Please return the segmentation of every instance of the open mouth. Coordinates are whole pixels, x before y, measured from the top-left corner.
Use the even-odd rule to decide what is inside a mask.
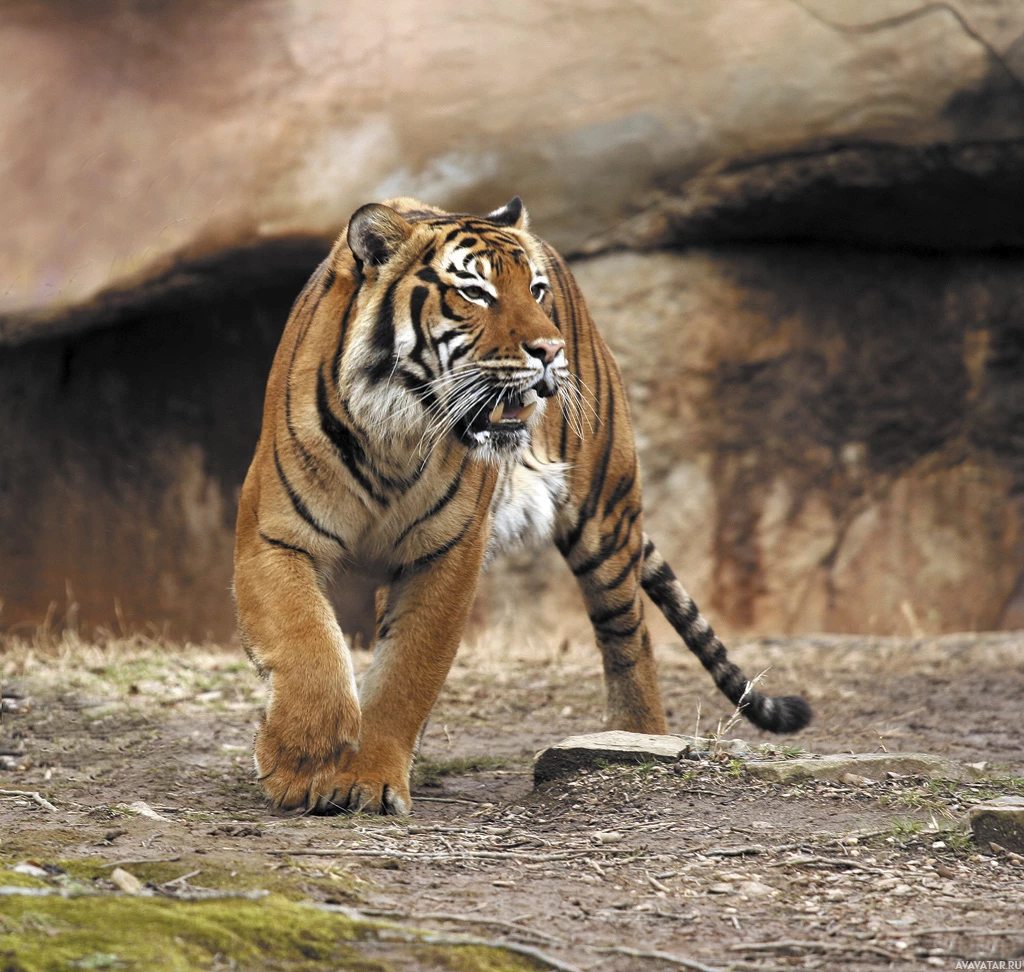
[[[510,432],[522,429],[538,407],[538,394],[533,388],[522,391],[505,390],[499,394],[493,403],[489,403],[489,410],[484,406],[468,426],[467,431],[475,436],[485,432],[495,433]]]

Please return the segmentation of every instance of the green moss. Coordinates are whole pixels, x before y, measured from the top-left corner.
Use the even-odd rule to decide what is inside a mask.
[[[242,968],[266,968],[265,959],[292,962],[300,969],[312,962],[344,963],[346,968],[381,969],[379,963],[363,963],[347,943],[373,930],[342,916],[317,912],[279,898],[260,902],[229,900],[198,903],[175,902],[162,899],[95,896],[82,898],[4,899],[0,905],[11,931],[0,939],[0,963],[6,972],[47,972],[77,967],[110,967],[145,970],[187,970],[209,966],[217,954],[233,959]]]
[[[0,900],[0,967],[6,972],[56,972],[79,968],[106,968],[145,972],[183,972],[212,966],[216,960],[240,970],[275,969],[306,972],[328,968],[380,972],[394,967],[389,961],[363,956],[360,942],[378,951],[377,934],[388,926],[307,908],[275,895],[258,902],[233,899],[193,903],[154,898],[97,895],[77,898],[7,898]],[[537,968],[530,960],[489,946],[421,945],[414,940],[402,946],[402,951],[413,954],[415,967],[434,966],[462,972],[518,972]]]

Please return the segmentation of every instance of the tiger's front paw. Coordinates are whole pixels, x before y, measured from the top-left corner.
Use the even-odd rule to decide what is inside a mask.
[[[331,726],[329,731],[311,732],[309,726],[294,725],[284,720],[269,718],[259,728],[255,742],[254,752],[259,780],[264,791],[274,807],[283,810],[305,809],[314,811],[322,794],[332,788],[332,779],[347,771],[358,753],[359,715],[357,709],[350,719]]]
[[[407,762],[385,759],[362,752],[355,753],[345,769],[334,774],[319,791],[315,804],[310,805],[313,812],[328,814],[343,812],[361,812],[385,815],[407,815],[411,812],[412,803],[409,786],[409,767]]]

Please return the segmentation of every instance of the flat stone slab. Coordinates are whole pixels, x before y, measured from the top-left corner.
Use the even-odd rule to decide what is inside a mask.
[[[986,801],[971,808],[968,815],[971,830],[976,844],[984,851],[988,851],[990,843],[994,843],[1007,850],[1024,855],[1024,797],[1010,795]]]
[[[614,730],[570,737],[539,753],[535,760],[534,781],[539,783],[561,778],[582,770],[592,770],[608,764],[636,764],[648,762],[676,762],[686,750],[708,751],[713,749],[733,754],[744,752],[749,747],[741,740],[715,740],[699,737],[679,735],[653,735]]]
[[[783,783],[798,782],[805,780],[824,780],[842,782],[844,777],[873,781],[884,780],[891,773],[901,776],[925,777],[930,779],[959,780],[975,778],[976,774],[967,767],[944,758],[920,753],[881,753],[877,754],[841,754],[781,760],[749,760],[745,766],[751,774],[766,781]]]

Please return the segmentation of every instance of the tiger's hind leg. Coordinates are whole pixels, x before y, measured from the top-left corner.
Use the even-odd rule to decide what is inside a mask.
[[[555,540],[580,586],[602,656],[607,694],[607,728],[663,735],[667,729],[652,647],[645,621],[641,592],[642,546],[643,538],[637,495],[635,507],[625,504],[606,511],[603,518],[580,516],[577,526]]]

